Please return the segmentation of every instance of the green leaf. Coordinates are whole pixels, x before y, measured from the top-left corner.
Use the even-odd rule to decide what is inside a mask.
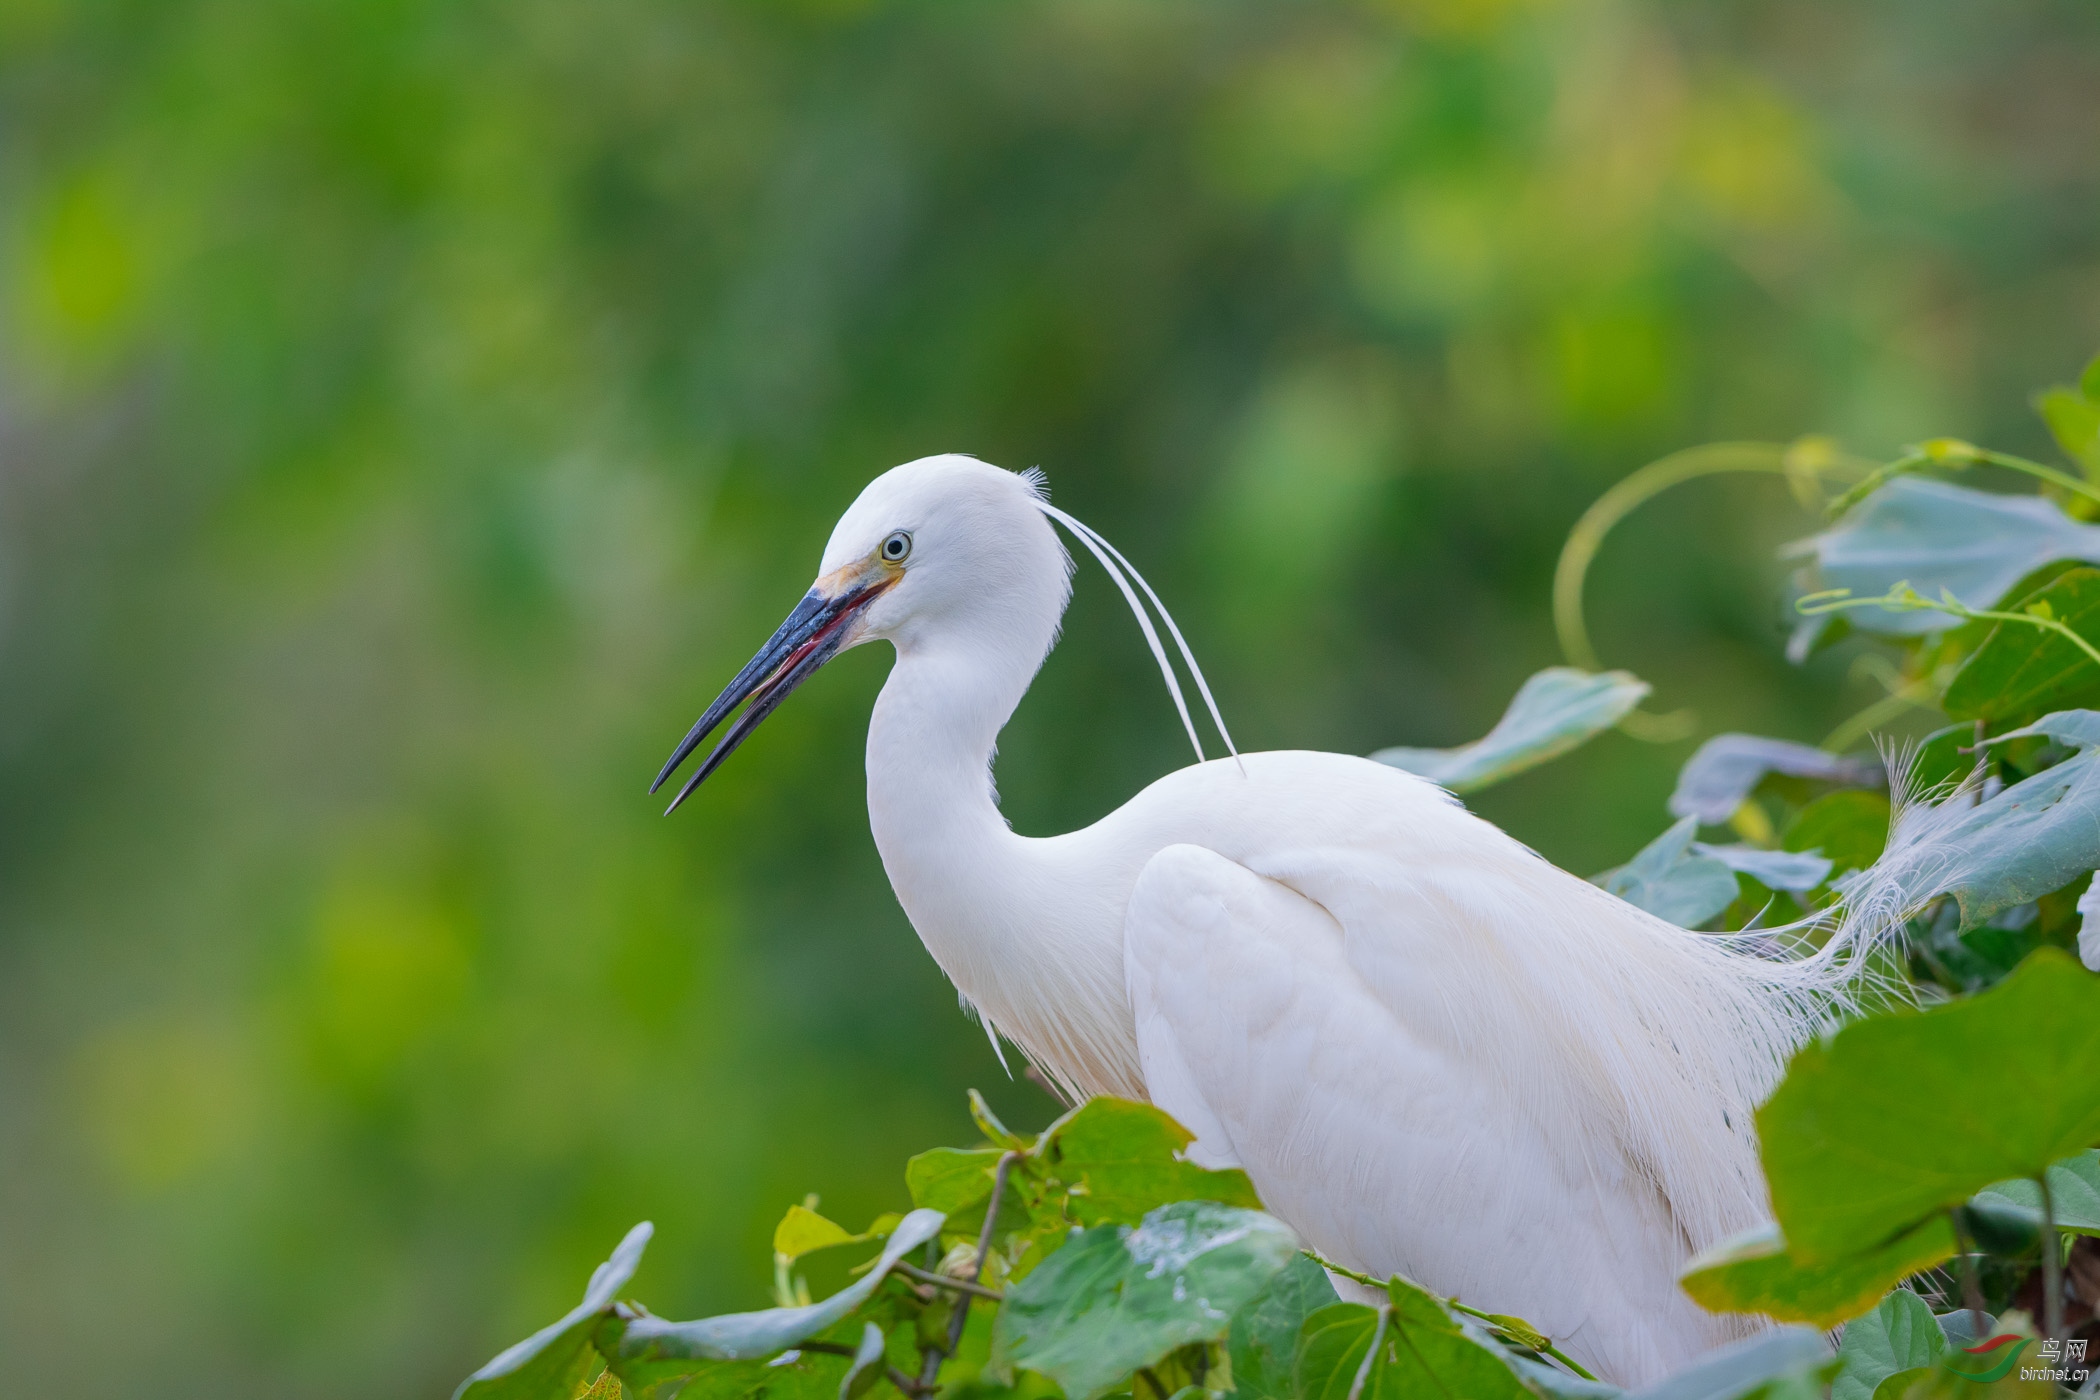
[[[1524,683],[1499,721],[1481,740],[1452,749],[1387,748],[1371,754],[1372,759],[1421,775],[1459,794],[1483,788],[1568,752],[1622,720],[1651,691],[1647,683],[1622,670],[1594,674],[1567,667],[1553,667],[1536,673]]]
[[[1907,582],[1928,598],[1937,598],[1943,588],[1970,608],[1990,608],[2033,570],[2060,559],[2100,562],[2100,528],[2081,525],[2044,497],[1983,493],[1920,477],[1898,477],[1859,504],[1837,526],[1794,547],[1814,557],[1817,589],[1847,589],[1858,598],[1883,595],[1898,582]],[[1891,635],[1919,635],[1948,629],[1951,620],[1943,613],[1860,608],[1846,613],[1855,628]]]
[[[1910,790],[1921,797],[1950,790],[1968,778],[1978,764],[1975,752],[1962,752],[1974,747],[1977,741],[1976,727],[1972,722],[1944,727],[1929,734],[1919,747],[1909,772]]]
[[[1697,817],[1706,826],[1727,823],[1765,777],[1774,773],[1855,787],[1874,786],[1884,781],[1880,764],[1872,759],[1848,758],[1802,744],[1732,732],[1708,739],[1683,766],[1667,806],[1673,817]]]
[[[791,1260],[816,1251],[837,1246],[864,1242],[869,1236],[852,1234],[836,1223],[798,1203],[790,1207],[775,1229],[772,1248],[776,1254]]]
[[[1886,797],[1878,793],[1846,791],[1824,795],[1803,808],[1782,832],[1781,846],[1788,851],[1815,851],[1831,861],[1834,872],[1868,868],[1881,854],[1886,843],[1891,807]]]
[[[1806,1262],[1790,1252],[1778,1226],[1769,1224],[1726,1240],[1695,1257],[1679,1278],[1685,1291],[1709,1311],[1759,1313],[1781,1320],[1827,1328],[1868,1311],[1896,1282],[1953,1256],[1958,1246],[1946,1217],[1936,1214],[1894,1240],[1825,1262]]]
[[[2100,355],[2096,355],[2083,369],[2078,385],[2079,392],[2088,400],[2096,404],[2100,404]]]
[[[1891,1292],[1874,1311],[1847,1324],[1838,1353],[1840,1369],[1831,1387],[1830,1400],[1871,1400],[1877,1388],[1893,1374],[1932,1365],[1947,1348],[1947,1340],[1932,1310],[1918,1295],[1902,1288]]]
[[[1138,1222],[1155,1208],[1173,1202],[1204,1200],[1256,1210],[1261,1203],[1244,1171],[1210,1170],[1180,1159],[1194,1135],[1156,1106],[1110,1097],[1091,1099],[1046,1131],[1037,1151],[1044,1163],[1068,1184],[1067,1213],[1083,1225]]]
[[[967,1149],[935,1148],[910,1158],[906,1168],[906,1181],[914,1206],[953,1215],[989,1197],[997,1164],[1005,1152],[998,1148]]]
[[[1306,1318],[1319,1309],[1340,1301],[1324,1269],[1301,1252],[1254,1299],[1233,1314],[1228,1335],[1228,1351],[1234,1390],[1242,1400],[1296,1400],[1292,1385],[1292,1370],[1299,1334]]]
[[[2089,478],[2100,479],[2100,404],[2079,391],[2057,386],[2036,396],[2035,405],[2061,449],[2084,470]]]
[[[1139,1368],[1154,1363],[1183,1345],[1224,1338],[1233,1313],[1256,1297],[1297,1253],[1297,1239],[1285,1225],[1261,1212],[1185,1200],[1151,1211],[1138,1226],[1111,1225],[1080,1231],[1023,1280],[1009,1287],[995,1320],[989,1373],[1004,1378],[1017,1366],[1047,1374],[1073,1400],[1093,1400]]]
[[[1956,721],[1984,720],[1995,726],[2026,726],[2048,713],[2100,701],[2100,664],[2059,633],[2022,623],[2001,620],[1964,663],[1947,686],[1941,707]],[[2077,567],[2016,606],[2021,610],[2042,609],[2091,643],[2100,643],[2100,570]]]
[[[1792,1253],[1803,1262],[1830,1263],[1862,1254],[1998,1181],[2033,1174],[2100,1139],[2100,981],[2056,949],[2042,949],[1995,988],[1926,1011],[1898,1011],[1858,1021],[1802,1049],[1756,1119],[1773,1206]]]
[[[906,1216],[889,1238],[877,1260],[862,1278],[825,1301],[805,1306],[732,1314],[686,1322],[671,1322],[647,1315],[607,1324],[598,1342],[624,1383],[648,1397],[658,1388],[705,1374],[711,1363],[759,1361],[810,1339],[850,1315],[874,1294],[892,1265],[905,1254],[937,1236],[945,1218],[937,1210],[919,1209]]]
[[[1733,870],[1721,860],[1691,850],[1700,820],[1695,815],[1683,818],[1623,866],[1594,876],[1592,882],[1645,910],[1681,927],[1693,928],[1713,918],[1736,899],[1739,889]]]
[[[1354,1390],[1360,1400],[1406,1400],[1435,1395],[1491,1400],[1533,1396],[1501,1351],[1468,1335],[1437,1298],[1399,1278],[1389,1286],[1389,1303],[1379,1307],[1343,1302],[1321,1309],[1308,1318],[1301,1333],[1295,1374],[1297,1394],[1304,1400],[1348,1400]]]
[[[2100,1236],[2100,1150],[2087,1150],[2053,1165],[2047,1170],[2053,1216],[2058,1229],[2080,1234]],[[2041,1217],[2041,1192],[2033,1179],[2013,1179],[1991,1186],[1977,1196],[1978,1202],[2003,1203],[2039,1224]]]
[[[607,1261],[594,1270],[581,1303],[560,1319],[504,1351],[471,1375],[454,1393],[454,1400],[568,1400],[586,1377],[593,1362],[591,1343],[593,1331],[611,1310],[618,1292],[632,1278],[654,1229],[648,1221],[633,1226]]]

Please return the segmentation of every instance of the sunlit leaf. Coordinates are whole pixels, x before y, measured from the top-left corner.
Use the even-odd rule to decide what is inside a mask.
[[[1540,671],[1525,682],[1499,721],[1482,739],[1453,749],[1387,748],[1371,754],[1375,760],[1421,775],[1459,794],[1486,787],[1572,750],[1622,720],[1650,691],[1648,684],[1624,671],[1590,673],[1563,666]]]
[[[685,1322],[642,1316],[609,1324],[601,1341],[611,1365],[629,1387],[648,1397],[656,1387],[704,1374],[710,1362],[751,1362],[775,1356],[838,1323],[871,1297],[891,1267],[900,1257],[937,1236],[944,1218],[939,1211],[919,1209],[906,1216],[886,1242],[875,1264],[856,1282],[819,1304],[732,1314]]]
[[[1085,1226],[1112,1223],[1134,1224],[1158,1206],[1177,1201],[1205,1200],[1256,1210],[1261,1204],[1246,1174],[1236,1169],[1211,1170],[1181,1159],[1194,1136],[1166,1113],[1152,1105],[1106,1096],[1091,1099],[1046,1131],[1037,1152],[1048,1168],[1068,1184],[1067,1213]]]
[[[1935,1215],[1894,1240],[1826,1261],[1808,1263],[1790,1252],[1778,1226],[1768,1224],[1728,1239],[1700,1254],[1687,1265],[1679,1281],[1687,1293],[1710,1311],[1755,1313],[1825,1328],[1867,1312],[1894,1285],[1912,1274],[1946,1260],[1957,1251],[1953,1230],[1944,1215]]]
[[[1905,581],[1930,599],[1945,589],[1969,608],[1991,608],[2032,570],[2062,558],[2100,562],[2100,527],[2081,525],[2046,498],[1981,492],[1919,477],[1898,477],[1867,498],[1834,527],[1792,548],[1815,559],[1818,589],[1849,589],[1856,598],[1878,596]],[[1915,635],[1947,629],[1951,619],[1940,612],[1859,608],[1845,614],[1855,628],[1894,635]]]
[[[773,1252],[792,1260],[812,1252],[841,1245],[863,1242],[869,1236],[850,1233],[841,1226],[807,1207],[797,1204],[790,1207],[775,1229],[773,1240]]]
[[[1305,1319],[1318,1309],[1340,1301],[1324,1269],[1301,1252],[1252,1300],[1233,1315],[1227,1342],[1234,1388],[1241,1400],[1295,1400],[1291,1372],[1299,1335]]]
[[[1838,1351],[1840,1369],[1831,1386],[1830,1400],[1871,1400],[1877,1387],[1895,1373],[1932,1365],[1947,1348],[1947,1340],[1930,1307],[1917,1295],[1903,1288],[1892,1291],[1873,1311],[1848,1323]]]
[[[1594,877],[1592,881],[1636,906],[1684,928],[1694,928],[1723,911],[1740,893],[1733,869],[1725,861],[1692,850],[1700,819],[1692,816],[1683,818],[1624,865]]]
[[[1996,987],[1963,1000],[1921,1011],[1897,1011],[1860,1020],[1803,1048],[1756,1118],[1772,1201],[1792,1254],[1805,1262],[1828,1263],[1858,1256],[1996,1182],[2035,1174],[2100,1138],[2100,981],[2055,949],[2042,949]]]
[[[1941,706],[1956,721],[1984,720],[1996,726],[2027,725],[2050,712],[2100,702],[2100,665],[2066,637],[2050,630],[2011,621],[1999,622],[1948,683]],[[2100,643],[2100,569],[2078,568],[2067,572],[2043,589],[2006,610],[2042,609],[2091,643]]]
[[[499,1354],[469,1377],[454,1393],[454,1400],[567,1400],[588,1374],[594,1359],[591,1348],[592,1332],[611,1309],[619,1290],[632,1278],[654,1229],[648,1221],[633,1226],[607,1261],[594,1270],[581,1303],[557,1321]]]
[[[1139,1225],[1104,1225],[1080,1232],[1027,1277],[1009,1288],[994,1325],[990,1373],[1004,1378],[1018,1366],[1050,1376],[1072,1400],[1089,1400],[1185,1344],[1224,1338],[1233,1313],[1256,1297],[1297,1253],[1297,1238],[1280,1222],[1260,1212],[1201,1202],[1180,1202],[1151,1211]]]
[[[1798,743],[1746,734],[1721,734],[1706,741],[1683,766],[1667,806],[1673,817],[1696,816],[1705,825],[1726,823],[1766,776],[1774,773],[1849,786],[1873,786],[1884,780],[1879,763],[1870,759],[1850,758]]]

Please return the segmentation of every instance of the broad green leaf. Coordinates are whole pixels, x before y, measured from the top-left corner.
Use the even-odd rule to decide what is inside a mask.
[[[1360,1400],[1413,1400],[1420,1396],[1448,1396],[1479,1400],[1533,1396],[1501,1350],[1469,1336],[1436,1297],[1397,1278],[1389,1288],[1390,1302],[1380,1307],[1341,1302],[1316,1311],[1303,1325],[1295,1370],[1296,1392],[1304,1400],[1348,1400],[1354,1390]]]
[[[560,1319],[502,1352],[473,1374],[454,1393],[454,1400],[568,1400],[587,1376],[594,1359],[591,1348],[592,1332],[611,1311],[618,1292],[632,1278],[654,1229],[648,1221],[633,1226],[607,1261],[594,1270],[581,1303]]]
[[[1938,598],[1943,588],[1970,608],[1991,608],[2031,571],[2059,559],[2100,562],[2100,528],[2079,524],[2044,497],[1985,493],[1919,477],[1897,477],[1860,503],[1834,528],[1794,546],[1792,552],[1814,557],[1817,589],[1848,589],[1857,597],[1880,596],[1898,582],[1908,582],[1927,598]],[[1891,635],[1920,635],[1947,629],[1953,621],[1944,613],[1860,608],[1845,613],[1854,628]]]
[[[732,1314],[686,1322],[671,1322],[647,1315],[608,1325],[600,1344],[624,1383],[648,1397],[655,1388],[703,1375],[711,1363],[755,1361],[770,1357],[811,1338],[845,1318],[873,1295],[894,1263],[905,1254],[937,1236],[945,1217],[938,1211],[922,1208],[907,1215],[887,1240],[878,1259],[862,1278],[825,1301],[805,1306]]]
[[[1717,845],[1694,841],[1689,848],[1694,856],[1716,860],[1737,873],[1747,875],[1771,890],[1803,894],[1824,884],[1833,872],[1833,862],[1815,851],[1797,852],[1768,850],[1741,844]]]
[[[1695,815],[1683,818],[1623,866],[1593,876],[1593,882],[1630,903],[1681,927],[1693,928],[1713,918],[1734,901],[1740,891],[1733,870],[1721,860],[1691,850],[1699,822]]]
[[[1104,1096],[1088,1101],[1045,1132],[1037,1153],[1049,1169],[1068,1184],[1067,1213],[1082,1224],[1135,1223],[1159,1206],[1178,1201],[1204,1200],[1256,1210],[1261,1204],[1247,1176],[1239,1170],[1209,1170],[1180,1158],[1194,1136],[1171,1117],[1152,1105]]]
[[[1457,793],[1475,791],[1560,756],[1615,725],[1651,691],[1649,685],[1625,671],[1590,673],[1565,666],[1538,671],[1524,683],[1499,721],[1481,740],[1452,749],[1388,748],[1372,753],[1372,759],[1421,775]]]
[[[1773,1205],[1793,1255],[1806,1262],[1830,1263],[1858,1256],[2001,1180],[2032,1175],[2100,1139],[2100,981],[2055,949],[2042,949],[1995,988],[1926,1011],[1896,1011],[1858,1021],[1803,1048],[1756,1118]]]
[[[2002,620],[1967,659],[1948,684],[1941,704],[1949,718],[1959,721],[1984,720],[1996,726],[2028,725],[2048,713],[2100,701],[2100,666],[2070,640],[2051,630]],[[2060,576],[2047,587],[2005,609],[2012,612],[2046,607],[2048,616],[2072,629],[2089,643],[2100,642],[2100,570],[2079,567]]]
[[[1697,817],[1703,825],[1727,823],[1765,777],[1773,773],[1835,783],[1850,787],[1874,786],[1884,781],[1880,764],[1872,759],[1848,758],[1798,743],[1732,732],[1708,739],[1683,766],[1667,806],[1673,817]]]
[[[2053,1217],[2058,1229],[2076,1233],[2100,1236],[2100,1150],[2087,1150],[2051,1166],[2047,1171]],[[1978,1201],[2002,1203],[2018,1210],[2038,1223],[2041,1218],[2041,1191],[2033,1179],[2015,1179],[1999,1183],[1978,1194]]]
[[[609,1370],[603,1370],[593,1381],[587,1390],[581,1391],[574,1400],[623,1400],[624,1392],[616,1375]]]
[[[1985,1341],[1965,1348],[1949,1346],[1932,1366],[1891,1377],[1876,1390],[1878,1400],[2053,1400],[2059,1393],[2052,1382],[2022,1378],[2022,1367],[2036,1365],[2036,1342],[2029,1324],[2015,1315],[2008,1315]]]
[[[1877,1388],[1895,1373],[1931,1366],[1947,1348],[1947,1340],[1932,1310],[1919,1296],[1905,1289],[1894,1289],[1872,1312],[1848,1323],[1838,1351],[1840,1370],[1832,1384],[1830,1400],[1871,1400]]]
[[[1805,1262],[1791,1253],[1778,1227],[1769,1224],[1722,1242],[1691,1260],[1680,1277],[1681,1287],[1709,1311],[1759,1313],[1781,1320],[1827,1328],[1869,1311],[1896,1282],[1953,1256],[1958,1246],[1946,1217],[1936,1214],[1891,1242],[1825,1262]]]
[[[1898,894],[1900,905],[1913,910],[1946,893],[1958,901],[1963,929],[1976,927],[1997,914],[2057,890],[2100,865],[2100,747],[2100,711],[2072,710],[2049,715],[2034,725],[1999,736],[1990,743],[2043,734],[2068,747],[2086,750],[1971,806],[1965,800],[1935,809],[1906,823],[1907,836],[1890,847],[1868,878]]]
[[[2088,477],[2100,481],[2100,405],[2077,390],[2057,386],[2036,396],[2035,405],[2062,450],[2082,467]]]
[[[1299,1335],[1305,1319],[1318,1309],[1340,1301],[1324,1269],[1301,1252],[1253,1299],[1233,1314],[1228,1335],[1228,1351],[1234,1390],[1242,1400],[1295,1400],[1291,1372]]]
[[[1880,856],[1885,847],[1890,817],[1890,805],[1886,797],[1876,792],[1843,791],[1827,794],[1804,807],[1782,832],[1781,846],[1791,852],[1817,852],[1831,861],[1835,872],[1867,868]]]
[[[773,1248],[775,1254],[791,1260],[816,1251],[836,1246],[863,1242],[869,1236],[852,1234],[833,1221],[798,1203],[790,1207],[774,1231]]]
[[[989,1373],[1007,1378],[1018,1365],[1056,1380],[1071,1400],[1088,1400],[1107,1392],[1139,1367],[1150,1365],[1184,1344],[1219,1340],[1226,1335],[1232,1314],[1256,1297],[1297,1253],[1297,1238],[1280,1222],[1261,1212],[1186,1200],[1152,1210],[1139,1225],[1106,1225],[1078,1232],[1027,1277],[1009,1287],[995,1320]]]
[[[1830,1346],[1819,1333],[1802,1327],[1783,1327],[1708,1352],[1685,1369],[1633,1395],[1627,1400],[1745,1400],[1765,1386],[1830,1361]]]
[[[906,1166],[906,1181],[914,1206],[954,1214],[988,1197],[998,1163],[1004,1152],[998,1148],[967,1149],[935,1148],[910,1158]]]

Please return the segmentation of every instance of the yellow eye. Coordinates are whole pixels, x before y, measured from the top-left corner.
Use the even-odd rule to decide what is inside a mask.
[[[912,545],[912,537],[908,532],[898,531],[893,533],[884,540],[879,550],[880,556],[885,562],[900,563],[906,559],[910,553]]]

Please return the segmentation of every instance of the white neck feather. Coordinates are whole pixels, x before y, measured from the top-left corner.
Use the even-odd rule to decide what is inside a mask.
[[[898,660],[873,709],[867,751],[869,809],[873,834],[895,893],[929,951],[977,1012],[1072,1092],[1144,1095],[1123,971],[1122,914],[1128,890],[1103,886],[1097,865],[1065,858],[1070,838],[1030,839],[1013,834],[998,808],[990,767],[997,739],[1048,649],[1055,617],[1039,643],[990,628],[949,631],[940,638],[899,639]]]

